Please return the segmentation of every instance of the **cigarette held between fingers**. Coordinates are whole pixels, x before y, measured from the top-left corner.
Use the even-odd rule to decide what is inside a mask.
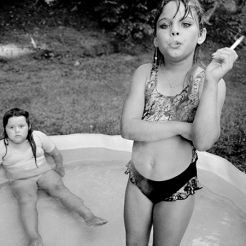
[[[244,36],[239,37],[233,44],[232,44],[230,48],[234,50],[243,40],[244,38]]]

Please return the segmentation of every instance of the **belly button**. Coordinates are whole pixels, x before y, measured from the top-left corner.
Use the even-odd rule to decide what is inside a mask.
[[[154,166],[154,162],[150,162],[149,164],[150,168],[153,168]]]

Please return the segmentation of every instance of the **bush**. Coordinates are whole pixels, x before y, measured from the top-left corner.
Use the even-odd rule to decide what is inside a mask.
[[[113,33],[119,38],[123,40],[127,39],[132,38],[136,40],[142,40],[146,35],[150,35],[152,30],[149,23],[151,17],[147,2],[148,1],[142,1],[138,0],[132,1],[123,0],[119,1],[113,1],[103,0],[95,9],[95,13],[97,13],[99,23],[106,29],[113,29]]]
[[[230,0],[225,1],[219,0],[221,1],[217,1],[217,7],[214,13],[209,21],[210,23],[207,28],[208,30],[208,37],[213,41],[227,45],[231,45],[235,40],[237,38],[241,35],[246,33],[245,23],[246,19],[246,10],[245,6],[246,2],[244,1],[236,1]],[[209,10],[214,4],[212,0],[202,0],[203,4],[205,8],[205,10]]]
[[[130,39],[141,40],[152,33],[153,14],[157,7],[159,1],[147,0],[144,1],[136,0],[131,1],[127,0],[104,0],[95,4],[90,13],[95,16],[101,26],[107,30],[113,30],[113,33],[119,38],[123,40]],[[243,10],[245,5],[245,1],[227,1],[219,0],[221,1],[209,0],[200,0],[206,11],[211,10],[216,3],[217,7],[210,19],[211,25],[208,26],[208,32],[211,40],[225,44],[230,44],[234,41],[236,36],[245,32],[244,21],[245,23],[245,14]],[[86,7],[86,1],[83,1]]]
[[[154,13],[161,0],[77,0],[26,0],[25,2],[34,7],[40,6],[56,8],[62,8],[69,11],[76,10],[83,16],[89,14],[99,23],[102,28],[112,31],[115,36],[122,40],[132,39],[137,40],[143,40],[147,37],[151,37]],[[206,11],[212,10],[215,4],[217,7],[210,19],[211,25],[208,26],[208,37],[213,41],[219,42],[229,46],[235,39],[235,36],[239,37],[239,34],[246,33],[246,0],[200,0]],[[15,5],[20,5],[24,3],[17,0],[0,0],[0,6]]]

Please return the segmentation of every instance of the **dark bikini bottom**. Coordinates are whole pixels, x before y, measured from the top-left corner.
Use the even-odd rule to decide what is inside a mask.
[[[131,160],[127,165],[127,169],[125,173],[129,174],[129,178],[132,183],[136,185],[147,198],[154,204],[163,201],[171,201],[182,200],[186,199],[190,195],[194,195],[195,191],[202,188],[199,184],[197,177],[197,172],[196,163],[198,158],[196,153],[194,150],[192,161],[188,168],[181,173],[175,177],[167,180],[161,181],[156,181],[148,179],[142,176],[136,169],[133,162]]]

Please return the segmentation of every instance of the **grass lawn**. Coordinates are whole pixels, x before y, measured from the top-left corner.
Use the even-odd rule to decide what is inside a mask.
[[[20,29],[11,28],[7,31],[2,32],[1,44],[13,43],[22,47],[31,48],[30,35],[32,35],[39,46],[52,51],[52,56],[48,59],[41,54],[37,53],[15,59],[0,59],[0,119],[4,112],[13,107],[20,107],[30,111],[34,128],[39,129],[51,135],[77,133],[100,133],[113,135],[120,133],[119,125],[123,103],[127,93],[133,71],[142,63],[151,61],[152,51],[137,46],[123,49],[116,53],[112,50],[101,45],[103,43],[107,44],[107,35],[92,28],[76,28],[61,22],[59,25],[53,25],[33,26],[27,33]],[[240,49],[239,58],[233,70],[225,78],[227,86],[227,95],[222,115],[222,129],[220,139],[210,151],[228,159],[241,170],[246,171],[246,72],[245,68],[246,62],[246,50]],[[205,61],[209,60],[209,56],[219,45],[208,43],[203,51]],[[98,48],[104,51],[89,52]],[[2,132],[2,126],[0,126],[0,132]]]

